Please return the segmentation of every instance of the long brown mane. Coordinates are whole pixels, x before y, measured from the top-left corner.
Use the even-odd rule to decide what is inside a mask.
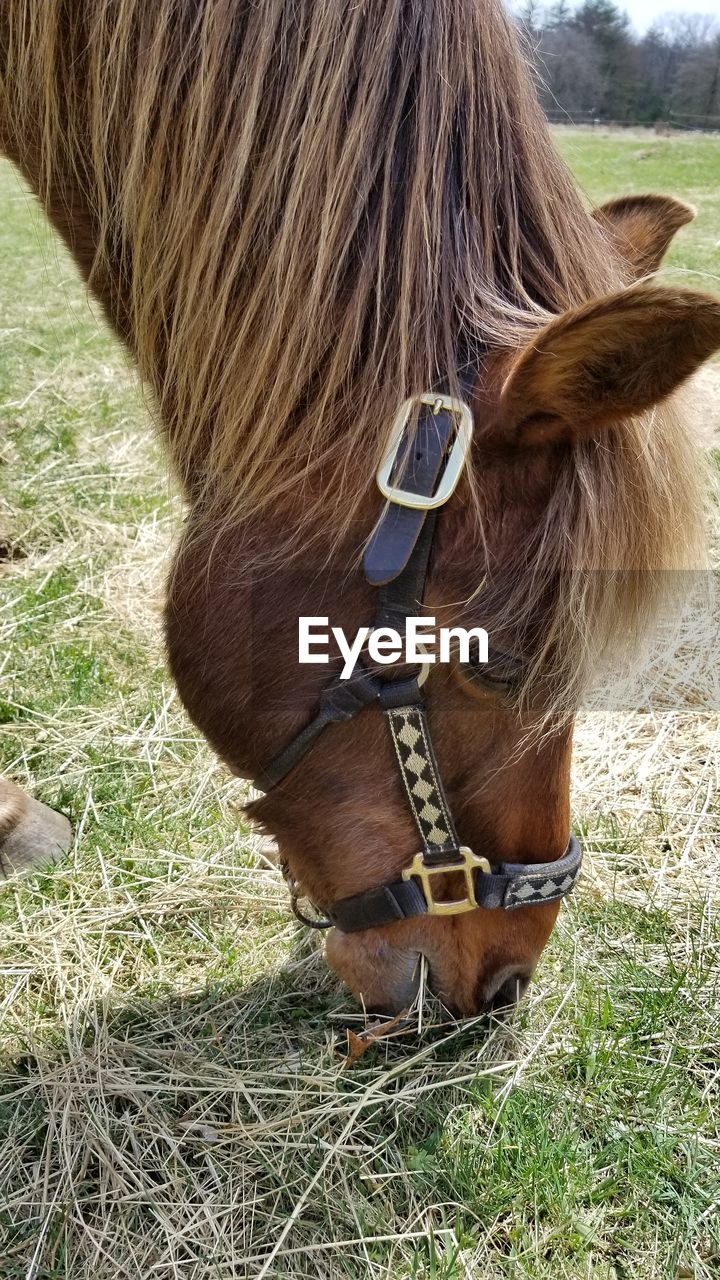
[[[293,498],[293,544],[302,545],[319,526],[341,536],[365,493],[397,402],[453,371],[461,329],[481,346],[512,350],[547,317],[617,286],[622,278],[601,230],[589,217],[547,134],[514,31],[498,0],[262,0],[4,0],[0,106],[21,136],[38,135],[38,188],[74,184],[90,203],[95,229],[94,277],[120,280],[115,315],[157,400],[175,467],[207,510],[247,522]],[[608,434],[601,446],[580,443],[567,453],[544,524],[517,553],[520,568],[531,562],[537,591],[556,573],[566,573],[570,593],[559,600],[550,647],[568,657],[562,683],[568,699],[590,651],[603,650],[619,629],[632,631],[653,605],[658,580],[642,571],[684,564],[695,541],[693,470],[684,433],[665,409]],[[524,576],[519,573],[515,614],[535,607]],[[482,474],[472,486],[482,521]],[[589,573],[629,568],[640,574]]]

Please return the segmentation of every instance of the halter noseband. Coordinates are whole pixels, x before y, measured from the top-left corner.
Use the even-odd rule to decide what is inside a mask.
[[[267,792],[284,779],[304,756],[328,725],[350,720],[368,706],[379,704],[387,721],[406,797],[420,836],[421,848],[398,880],[341,900],[326,909],[326,921],[309,920],[297,910],[298,888],[287,874],[294,911],[305,924],[354,932],[421,915],[449,916],[480,908],[512,909],[556,901],[570,893],[581,869],[582,849],[572,834],[560,860],[536,864],[502,863],[495,865],[460,844],[433,749],[420,677],[415,676],[386,681],[357,664],[349,680],[332,679],[321,695],[317,713],[255,780],[258,788]],[[472,440],[473,418],[468,404],[443,393],[427,392],[406,401],[397,416],[376,478],[386,502],[364,553],[363,566],[366,579],[377,591],[373,628],[391,627],[404,631],[406,621],[421,609],[438,508],[448,502],[460,479]],[[434,894],[446,875],[460,873],[464,880],[464,896],[453,900],[438,899]],[[410,438],[408,428],[415,410],[419,410],[415,435]],[[474,381],[467,379],[462,389],[469,400]]]

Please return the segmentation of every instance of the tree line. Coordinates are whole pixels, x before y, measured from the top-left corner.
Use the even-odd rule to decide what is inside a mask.
[[[541,102],[551,119],[596,120],[646,124],[662,122],[684,128],[720,129],[720,24],[711,16],[669,13],[658,19],[643,37],[636,35],[626,14],[610,0],[584,0],[579,5],[559,0],[545,7],[536,0],[526,0],[518,14],[539,77]]]

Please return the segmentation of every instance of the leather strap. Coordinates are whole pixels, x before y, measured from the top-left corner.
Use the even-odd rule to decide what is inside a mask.
[[[371,585],[381,587],[396,580],[407,566],[421,534],[425,530],[428,556],[432,542],[436,512],[386,502],[368,543],[363,558],[363,567],[366,578]],[[433,494],[457,427],[457,418],[445,408],[435,413],[432,405],[424,403],[418,416],[415,434],[405,442],[405,449],[398,449],[398,462],[393,470],[392,483],[403,490],[428,497]],[[470,403],[477,376],[477,365],[465,363],[459,375],[459,386],[466,401]],[[395,625],[389,621],[384,625]]]
[[[391,627],[403,633],[407,618],[418,614],[421,609],[436,520],[435,512],[413,511],[421,519],[414,525],[399,525],[386,518],[388,511],[411,511],[389,503],[377,525],[370,544],[375,546],[378,559],[396,565],[398,572],[387,578],[377,597],[372,629]],[[415,677],[386,683],[358,664],[349,680],[334,679],[321,694],[319,710],[299,734],[271,761],[254,781],[258,789],[267,792],[289,774],[328,725],[351,719],[383,693],[381,704],[385,710],[392,704],[393,694],[399,693],[403,702],[423,702]],[[425,497],[432,494],[456,428],[455,416],[445,411],[434,414],[431,406],[422,406],[415,443],[409,454],[400,452],[402,460],[399,482],[401,487]],[[367,575],[368,546],[363,563]],[[443,790],[437,775],[437,787]]]
[[[382,586],[395,580],[407,566],[422,531],[426,530],[427,564],[435,522],[435,513],[387,502],[372,533],[363,557],[363,570],[371,586]],[[399,453],[399,464],[392,476],[393,483],[406,490],[427,497],[433,493],[456,429],[456,418],[446,410],[434,414],[431,407],[424,405],[417,421],[416,434]]]
[[[285,778],[310,749],[316,740],[327,726],[352,719],[365,707],[378,699],[380,680],[357,664],[349,680],[335,679],[321,692],[319,710],[312,719],[273,760],[254,781],[257,788],[267,792]]]

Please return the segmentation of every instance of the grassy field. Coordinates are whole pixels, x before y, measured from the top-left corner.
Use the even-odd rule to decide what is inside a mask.
[[[720,141],[717,137],[689,134],[661,137],[648,130],[611,131],[557,127],[553,130],[556,142],[590,201],[598,203],[618,195],[654,190],[676,195],[697,208],[697,219],[680,234],[668,252],[663,270],[666,278],[696,287],[720,288]]]
[[[579,892],[565,907],[530,994],[511,1028],[433,1027],[385,1042],[350,1069],[343,1066],[346,1027],[359,1025],[357,1011],[324,966],[318,943],[289,920],[282,883],[241,821],[242,787],[219,768],[180,709],[164,665],[159,630],[163,569],[180,514],[124,357],[93,317],[72,269],[7,166],[0,168],[0,632],[0,768],[73,818],[78,836],[69,862],[0,894],[0,1280],[233,1280],[243,1276],[463,1280],[711,1280],[720,1266],[720,1088],[718,870],[720,745],[712,657],[700,625],[688,625],[672,667],[655,680],[662,697],[623,714],[591,706],[578,727],[574,780],[575,829],[587,839],[589,865]],[[591,198],[654,186],[696,202],[701,214],[673,248],[672,267],[698,282],[720,275],[720,140],[559,133],[560,144]]]

